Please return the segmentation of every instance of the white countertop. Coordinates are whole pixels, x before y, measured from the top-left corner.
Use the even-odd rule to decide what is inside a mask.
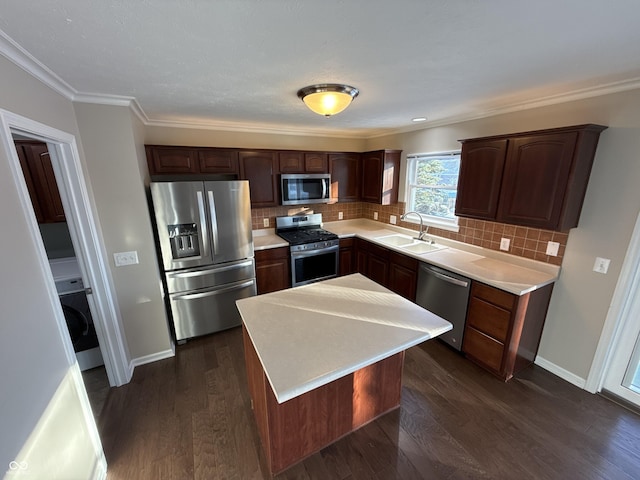
[[[345,238],[357,236],[389,249],[412,257],[426,263],[432,264],[517,295],[522,295],[556,281],[560,272],[560,267],[553,265],[487,249],[431,235],[437,243],[447,247],[446,249],[424,254],[418,254],[380,242],[377,238],[396,233],[403,233],[415,237],[416,231],[390,225],[367,219],[324,222],[323,228],[336,234],[341,238]],[[270,229],[254,231],[254,243],[256,250],[288,245]]]
[[[303,286],[239,300],[236,303],[246,329],[251,339],[269,382],[279,404],[437,336],[451,329],[450,323],[359,274],[353,274]]]

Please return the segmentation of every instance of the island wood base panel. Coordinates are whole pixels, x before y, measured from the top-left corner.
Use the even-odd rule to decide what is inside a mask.
[[[280,404],[276,399],[251,341],[243,325],[244,348],[249,388],[253,409],[269,470],[273,474],[277,474],[349,433],[370,422],[400,405],[402,371],[404,360],[404,351]]]

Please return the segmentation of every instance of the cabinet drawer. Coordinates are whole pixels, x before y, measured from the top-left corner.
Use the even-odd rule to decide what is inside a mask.
[[[506,341],[510,326],[511,312],[505,310],[476,297],[471,297],[468,310],[467,324],[484,333],[504,343]]]
[[[471,296],[480,298],[491,304],[496,305],[510,311],[512,310],[517,297],[512,294],[478,282],[473,282],[472,287]]]
[[[475,329],[467,325],[464,336],[463,345],[463,352],[498,373],[501,371],[504,348],[503,344]]]

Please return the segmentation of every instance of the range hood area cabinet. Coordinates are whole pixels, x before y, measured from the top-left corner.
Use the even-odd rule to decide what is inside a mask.
[[[62,222],[66,221],[64,211],[47,145],[42,142],[16,140],[15,145],[37,220],[39,224]]]
[[[558,231],[566,231],[577,226],[600,133],[608,127],[589,124],[584,125],[498,136],[462,140],[461,163],[455,212],[457,216]]]

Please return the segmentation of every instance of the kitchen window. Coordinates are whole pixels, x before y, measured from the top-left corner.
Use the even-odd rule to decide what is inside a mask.
[[[460,151],[423,154],[408,154],[407,159],[407,202],[406,211],[418,211],[426,224],[449,230],[458,231],[457,218],[454,213],[456,200],[458,179],[460,164]],[[408,216],[407,221],[417,222],[416,216]]]

